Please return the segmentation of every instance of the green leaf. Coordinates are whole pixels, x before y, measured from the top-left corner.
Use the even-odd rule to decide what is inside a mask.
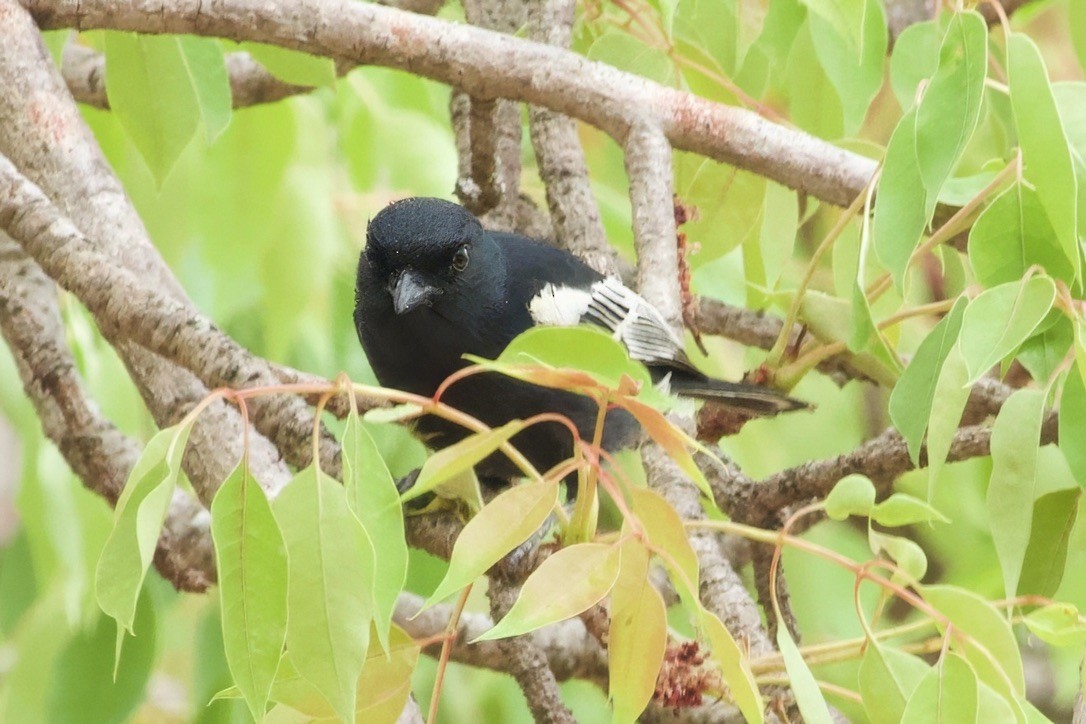
[[[646,44],[632,35],[621,30],[607,29],[592,45],[586,54],[589,59],[602,62],[668,86],[674,86],[677,81],[677,74],[673,61],[661,50]]]
[[[1025,184],[1016,184],[1000,195],[987,207],[975,223],[969,234],[969,259],[978,281],[986,287],[1017,281],[1034,265],[1039,265],[1050,275],[1070,283],[1074,278],[1074,269],[1065,255],[1038,194]]]
[[[353,720],[369,724],[393,724],[402,712],[410,691],[411,678],[420,654],[419,646],[403,629],[393,624],[389,632],[389,645],[384,649],[375,637],[371,637],[364,666],[356,686],[357,706]],[[280,704],[264,721],[281,723],[288,714],[301,715],[299,722],[329,724],[342,721],[316,688],[298,674],[288,655],[284,654],[272,692],[272,699]],[[217,694],[216,699],[240,697],[235,687]]]
[[[136,35],[110,31],[105,34],[107,89],[111,109],[147,164],[160,186],[185,148],[196,134],[202,122],[209,140],[215,138],[229,123],[232,101],[222,51],[213,39]]]
[[[131,633],[138,598],[145,577],[152,560],[164,519],[181,471],[181,459],[192,424],[191,420],[159,432],[150,440],[132,470],[116,505],[114,528],[107,539],[97,566],[95,579],[98,604],[105,613],[115,619],[119,626],[119,637],[125,630]]]
[[[524,634],[577,615],[599,602],[611,591],[618,577],[620,562],[620,550],[617,546],[598,543],[584,543],[564,548],[548,557],[526,580],[517,599],[508,613],[491,629],[475,639],[475,641],[491,640]]]
[[[926,90],[917,112],[916,152],[926,193],[926,218],[931,219],[940,192],[965,149],[978,122],[987,68],[987,24],[977,12],[958,12],[952,17],[941,47],[939,65]]]
[[[1072,319],[1063,315],[1060,311],[1054,309],[1039,327],[1040,331],[1021,345],[1016,358],[1026,369],[1032,378],[1042,384],[1046,384],[1063,364],[1074,344],[1074,325]]]
[[[625,347],[610,335],[597,328],[585,326],[573,327],[534,327],[518,335],[502,352],[498,358],[499,362],[521,365],[530,364],[541,364],[551,368],[581,370],[585,371],[605,387],[618,388],[624,376],[641,384],[642,393],[652,390],[652,381],[644,365],[631,360]]]
[[[1003,572],[1005,587],[1008,597],[1013,597],[1017,592],[1022,565],[1029,542],[1033,508],[1037,492],[1037,461],[1040,432],[1044,409],[1045,392],[1034,389],[1022,389],[1015,392],[1003,405],[994,424],[991,436],[992,473],[987,495],[987,505],[992,534]]]
[[[523,421],[514,420],[500,427],[484,432],[473,434],[454,444],[438,451],[429,457],[424,464],[414,485],[400,498],[404,502],[414,499],[463,474],[494,452],[525,427]]]
[[[420,654],[420,648],[407,633],[393,624],[389,631],[387,644],[382,644],[381,650],[371,641],[365,665],[357,684],[358,706],[355,713],[355,721],[370,724],[393,724],[399,720],[411,690],[411,679]]]
[[[408,558],[402,507],[396,485],[373,439],[360,420],[356,410],[352,409],[347,419],[342,438],[342,470],[348,505],[362,524],[374,548],[375,563],[374,584],[374,624],[382,647],[388,649],[388,637],[397,598],[403,589],[407,574]]]
[[[871,720],[877,724],[900,722],[909,698],[930,668],[919,658],[894,648],[884,647],[875,640],[869,640],[861,660],[858,674],[860,691],[865,709]]]
[[[356,684],[365,659],[373,610],[374,553],[366,532],[348,506],[344,488],[328,478],[317,469],[310,466],[299,473],[275,500],[273,508],[286,542],[288,558],[288,606],[287,648],[300,675],[318,689],[341,717],[350,720],[356,708]]]
[[[888,527],[898,527],[923,522],[950,522],[945,516],[927,502],[903,493],[895,493],[885,500],[874,506],[871,516],[872,520],[881,525]]]
[[[658,410],[635,399],[626,397],[617,399],[615,403],[633,415],[652,440],[664,450],[679,467],[699,488],[710,502],[714,498],[708,482],[691,454],[691,449],[711,454],[707,449],[689,436],[680,428],[673,424]]]
[[[1086,370],[1080,358],[1065,379],[1060,402],[1060,412],[1058,419],[1059,446],[1078,484],[1086,489],[1086,447],[1079,442],[1086,439],[1086,385],[1083,380]]]
[[[965,149],[977,124],[983,92],[987,60],[987,25],[976,12],[960,12],[952,17],[941,47],[938,67],[915,111],[906,114],[895,129],[887,148],[874,215],[875,248],[879,258],[892,273],[896,287],[902,289],[907,264],[933,214],[940,192]]]
[[[973,384],[1022,344],[1046,317],[1055,299],[1055,285],[1048,277],[1033,277],[1025,281],[1001,285],[987,290],[974,299],[965,312],[959,343],[968,372],[967,384]]]
[[[1078,57],[1081,68],[1086,69],[1086,6],[1078,2],[1069,2],[1069,28],[1074,50]]]
[[[730,691],[731,696],[748,722],[760,724],[764,721],[764,703],[750,667],[748,658],[719,618],[703,607],[699,602],[697,620],[698,628],[702,635],[709,643],[714,661],[720,665],[723,678]]]
[[[832,22],[817,12],[809,15],[809,27],[816,54],[822,66],[841,100],[844,113],[845,134],[855,134],[862,124],[874,98],[881,88],[888,40],[887,28],[881,1],[867,0],[861,3],[861,43],[853,44],[840,34]]]
[[[418,405],[411,403],[407,403],[388,407],[384,407],[374,408],[366,411],[362,416],[363,421],[376,424],[381,423],[401,423],[416,418],[422,414],[422,408]]]
[[[701,56],[700,60],[727,76],[735,76],[741,57],[740,24],[736,5],[730,3],[723,5],[713,0],[666,0],[660,4],[671,7],[671,13],[664,13],[665,27],[671,26],[672,35],[684,57]],[[667,20],[670,14],[674,20]]]
[[[940,48],[943,34],[936,19],[912,24],[905,28],[895,40],[890,61],[890,80],[893,91],[902,108],[906,110],[913,108],[917,101],[917,91],[921,84],[936,73],[939,63]]]
[[[675,192],[683,202],[698,209],[698,216],[684,224],[682,229],[691,244],[688,259],[693,269],[697,270],[729,253],[747,240],[757,236],[767,192],[768,182],[756,174],[688,152],[678,152],[674,158]]]
[[[962,345],[960,337],[947,355],[938,376],[932,398],[931,410],[928,422],[927,449],[929,479],[928,500],[932,498],[935,484],[945,463],[970,393],[968,371],[962,352]]]
[[[864,30],[865,4],[864,0],[800,0],[814,15],[823,19],[832,26],[841,39],[855,52],[860,52],[865,38]]]
[[[609,660],[609,697],[613,700],[614,722],[635,722],[652,698],[665,653],[667,640],[666,610],[660,595],[649,579],[649,551],[635,539],[622,543],[619,575],[612,590],[611,603],[611,621],[608,644]]]
[[[113,676],[112,654],[115,626],[109,618],[100,615],[88,629],[75,633],[56,658],[48,691],[48,717],[43,720],[58,724],[80,724],[84,722],[128,722],[145,696],[145,691],[155,663],[157,628],[155,601],[145,592],[140,597],[134,628],[136,637],[128,644]]]
[[[875,250],[879,260],[893,274],[897,287],[902,288],[906,267],[929,221],[926,211],[927,199],[922,171],[917,153],[917,109],[902,117],[889,140],[879,181],[872,224]]]
[[[1054,646],[1081,646],[1086,640],[1086,620],[1073,605],[1065,603],[1053,603],[1026,614],[1024,621],[1031,632],[1047,643]]]
[[[977,676],[969,662],[958,656],[951,654],[942,658],[937,665],[929,670],[910,697],[902,717],[902,722],[925,724],[932,722],[978,722],[979,697]]]
[[[840,138],[844,133],[844,110],[833,86],[819,61],[810,32],[802,27],[792,41],[788,58],[786,95],[788,99],[788,118],[803,130],[823,138]],[[804,16],[804,25],[810,24],[809,13]]]
[[[1033,186],[1047,214],[1062,249],[1073,268],[1076,279],[1081,275],[1081,255],[1078,245],[1077,183],[1068,142],[1039,49],[1029,37],[1021,33],[1012,33],[1007,42],[1007,67],[1011,101],[1019,144],[1023,153],[1025,179]]]
[[[850,293],[851,299],[851,328],[847,343],[850,350],[858,353],[870,348],[873,355],[891,369],[900,371],[901,362],[895,353],[890,349],[875,322],[869,301],[865,292],[867,284],[868,256],[872,246],[871,238],[872,226],[870,215],[871,198],[868,194],[864,206],[858,252],[857,252]]]
[[[783,186],[769,183],[766,187],[762,213],[762,224],[758,235],[748,235],[743,241],[743,256],[748,305],[754,308],[765,308],[769,302],[764,291],[776,287],[787,261],[791,258],[798,226],[799,214],[797,193]]]
[[[496,497],[468,522],[455,541],[448,568],[443,578],[423,608],[431,606],[471,583],[507,554],[534,534],[544,523],[556,504],[558,497],[558,484],[540,481],[510,487]]]
[[[860,474],[852,474],[841,479],[834,487],[826,498],[825,503],[826,514],[833,520],[843,520],[853,515],[868,516],[874,508],[876,493],[874,485],[868,477]]]
[[[1054,596],[1063,578],[1071,534],[1076,522],[1081,488],[1055,490],[1039,497],[1033,507],[1029,542],[1025,552],[1017,593],[1021,595],[1033,594],[1048,597]]]
[[[211,529],[215,545],[224,651],[234,682],[242,693],[255,720],[259,721],[264,715],[286,638],[288,574],[285,545],[267,498],[242,463],[232,472],[216,494],[211,507],[212,518]]]
[[[947,357],[957,341],[967,303],[966,297],[959,297],[950,311],[931,331],[923,340],[909,364],[894,387],[889,400],[889,413],[894,424],[905,438],[912,462],[918,466],[921,447],[932,409],[939,373]]]
[[[923,597],[950,621],[954,628],[967,636],[950,636],[951,648],[961,653],[973,666],[979,679],[990,686],[1017,711],[1016,697],[1024,696],[1025,688],[1021,656],[1015,637],[1006,618],[986,601],[972,592],[950,586],[924,586],[921,590]]]
[[[927,570],[927,558],[922,548],[913,541],[903,537],[891,535],[869,528],[868,533],[869,544],[873,553],[877,555],[884,552],[895,561],[901,572],[895,572],[892,578],[896,583],[904,583],[913,585],[924,577]]]
[[[953,206],[964,206],[978,196],[996,179],[998,172],[993,170],[986,170],[966,176],[954,177],[947,180],[942,189],[938,198],[938,202]]]
[[[246,51],[271,73],[281,80],[294,85],[312,87],[331,85],[336,81],[336,70],[334,61],[328,58],[311,55],[303,52],[275,46],[249,42],[241,43],[242,49]]]
[[[814,677],[786,626],[778,626],[776,638],[796,701],[804,720],[810,724],[830,724],[833,720],[829,712],[828,706]]]
[[[630,495],[633,510],[644,529],[651,544],[656,548],[668,552],[669,560],[665,560],[670,572],[672,581],[684,603],[693,611],[699,604],[699,566],[696,554],[690,542],[681,518],[674,508],[658,493],[647,488],[631,488]]]
[[[177,37],[182,59],[189,72],[193,88],[196,94],[207,142],[211,143],[217,139],[228,126],[232,118],[233,98],[223,52],[219,43],[211,38],[184,35]]]

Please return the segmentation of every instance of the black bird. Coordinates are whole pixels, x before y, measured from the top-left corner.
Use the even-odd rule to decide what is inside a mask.
[[[362,346],[381,385],[427,396],[433,395],[446,377],[469,364],[463,354],[495,359],[518,334],[536,325],[597,324],[625,344],[632,358],[645,364],[657,381],[666,378],[672,393],[716,401],[764,416],[806,407],[804,403],[757,386],[712,379],[697,370],[684,352],[682,342],[654,307],[615,278],[604,277],[569,253],[517,234],[489,232],[462,206],[435,198],[411,198],[388,205],[371,220],[358,266],[354,320]],[[533,385],[496,373],[484,373],[457,381],[443,395],[442,400],[494,427],[545,412],[562,413],[576,424],[582,439],[591,440],[598,412],[594,401],[577,394]],[[543,473],[573,455],[571,434],[561,423],[534,424],[510,441]],[[606,416],[603,447],[611,451],[634,444],[638,436],[637,422],[623,410],[611,410]],[[417,425],[429,446],[442,449],[469,434],[459,426],[429,415]],[[510,478],[518,472],[503,454],[495,453],[476,468],[480,478]]]

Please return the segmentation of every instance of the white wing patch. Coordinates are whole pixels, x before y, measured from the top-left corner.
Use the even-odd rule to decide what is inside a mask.
[[[587,323],[602,327],[627,347],[631,358],[649,364],[662,364],[690,370],[696,370],[684,352],[682,341],[671,329],[658,310],[615,278],[608,277],[593,284],[589,290],[572,287],[548,284],[529,302],[529,311],[534,322],[539,325],[566,326]]]
[[[529,313],[536,325],[547,326],[576,326],[588,309],[592,298],[591,293],[585,290],[567,286],[559,286],[547,283],[529,303]]]

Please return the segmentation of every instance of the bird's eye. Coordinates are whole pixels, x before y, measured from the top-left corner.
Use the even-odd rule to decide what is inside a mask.
[[[460,246],[452,257],[451,268],[457,272],[462,272],[467,268],[469,261],[469,256],[467,246]]]

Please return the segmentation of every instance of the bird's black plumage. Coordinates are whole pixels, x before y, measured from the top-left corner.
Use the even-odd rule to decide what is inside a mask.
[[[448,376],[468,364],[463,354],[495,359],[517,335],[535,325],[591,323],[605,328],[627,345],[632,357],[646,363],[656,380],[666,378],[673,392],[720,401],[764,415],[805,406],[800,402],[755,386],[710,379],[695,368],[658,312],[615,279],[606,278],[566,252],[519,235],[485,231],[474,217],[457,204],[430,198],[412,198],[387,206],[370,223],[357,274],[355,324],[363,347],[381,385],[430,396]],[[584,396],[529,384],[496,373],[485,373],[458,381],[444,393],[442,400],[494,427],[545,412],[557,412],[571,419],[584,439],[591,439],[597,415],[596,404]],[[545,471],[573,456],[570,432],[559,423],[540,423],[522,432],[511,441],[538,469]],[[622,410],[612,410],[605,420],[603,446],[610,451],[635,443],[638,433],[635,420]],[[424,417],[417,426],[430,445],[440,449],[467,436],[465,429],[435,417]],[[479,476],[508,477],[517,473],[504,455],[495,454],[478,466]]]

